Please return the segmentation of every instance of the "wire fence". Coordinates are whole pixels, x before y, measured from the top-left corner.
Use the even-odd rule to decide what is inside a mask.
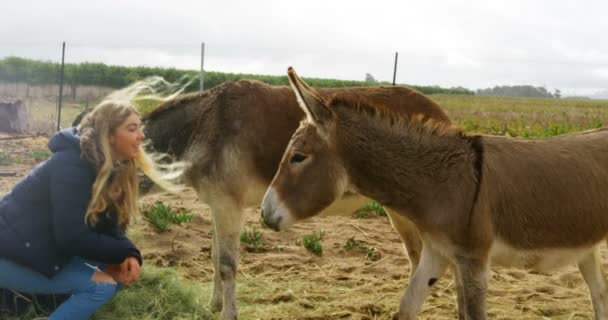
[[[93,106],[112,91],[147,76],[158,75],[174,82],[185,74],[196,81],[192,81],[189,91],[208,89],[224,81],[255,77],[259,80],[272,84],[288,84],[284,76],[274,76],[254,75],[256,66],[246,66],[244,71],[252,74],[243,74],[228,67],[228,73],[212,72],[205,72],[205,63],[207,59],[211,65],[226,65],[226,56],[230,57],[229,50],[221,47],[217,53],[209,58],[205,56],[205,44],[193,45],[182,44],[128,45],[100,45],[80,43],[70,44],[30,43],[0,43],[0,76],[0,103],[22,105],[27,115],[27,132],[47,134],[71,125],[76,116],[84,110]],[[376,81],[368,70],[361,71],[360,81],[347,81],[322,83],[318,83],[322,86],[346,86]],[[272,48],[264,49],[253,49],[251,60],[252,64],[258,57],[273,57]],[[133,57],[141,56],[141,59],[135,59],[142,67],[117,67]],[[394,70],[391,71],[394,85],[397,73],[397,56],[395,55]],[[278,74],[285,74],[282,69]]]

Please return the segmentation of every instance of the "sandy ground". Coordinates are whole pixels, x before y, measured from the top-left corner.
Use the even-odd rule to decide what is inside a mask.
[[[408,282],[409,264],[400,241],[385,217],[356,219],[346,213],[342,216],[318,217],[297,225],[288,232],[277,233],[260,227],[258,210],[250,210],[247,215],[246,230],[255,228],[264,232],[262,240],[269,245],[262,249],[242,246],[240,268],[238,278],[239,304],[242,319],[390,319],[391,313],[397,310],[400,297]],[[546,275],[511,269],[493,268],[490,276],[487,306],[490,319],[592,319],[592,312],[586,286],[576,268],[572,266]],[[176,267],[187,279],[203,284],[210,292],[213,270],[210,258],[211,252],[212,226],[210,214],[205,205],[199,202],[192,191],[179,195],[156,194],[143,198],[143,204],[150,204],[160,200],[175,207],[184,207],[195,213],[192,223],[172,226],[168,232],[159,233],[142,218],[137,219],[130,232],[134,240],[142,249],[147,264]],[[0,141],[0,151],[17,160],[0,166],[0,173],[16,173],[14,177],[0,176],[0,194],[5,193],[35,165],[32,155],[33,150],[45,150],[47,141],[44,137]],[[456,319],[455,293],[453,279],[449,272],[440,281],[424,305],[420,319]],[[325,231],[323,255],[319,257],[308,252],[301,244],[303,236],[319,230]],[[379,260],[371,261],[362,250],[345,250],[344,245],[351,238],[365,242],[381,252]],[[0,134],[0,139],[8,136]]]

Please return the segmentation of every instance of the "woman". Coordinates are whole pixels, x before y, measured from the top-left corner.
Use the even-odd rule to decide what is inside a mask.
[[[52,313],[49,319],[87,319],[114,295],[121,284],[128,285],[138,280],[142,263],[140,251],[126,236],[124,230],[133,216],[137,213],[138,181],[138,169],[165,188],[173,185],[161,179],[154,164],[141,148],[144,137],[138,112],[129,104],[109,101],[99,105],[85,117],[79,127],[66,129],[59,132],[49,140],[49,147],[53,154],[49,159],[39,165],[0,201],[0,287],[35,294],[71,294],[69,298]]]

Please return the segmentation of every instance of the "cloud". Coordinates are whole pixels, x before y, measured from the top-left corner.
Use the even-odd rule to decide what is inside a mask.
[[[154,65],[198,70],[200,63],[200,42],[206,42],[205,66],[209,70],[271,74],[284,74],[286,66],[293,65],[305,76],[362,80],[367,72],[382,80],[391,81],[394,53],[399,50],[398,81],[413,84],[430,84],[479,88],[502,84],[531,84],[576,91],[592,88],[606,88],[605,70],[608,63],[608,42],[604,41],[608,20],[604,16],[608,9],[608,2],[591,0],[581,4],[566,0],[550,1],[491,1],[477,0],[413,1],[379,0],[374,2],[309,0],[304,2],[272,0],[261,1],[229,0],[215,2],[194,0],[156,1],[130,0],[117,1],[21,0],[3,8],[2,27],[0,31],[0,56],[17,55],[40,59],[59,61],[61,40],[68,43],[67,60],[71,62],[90,61],[129,65]]]
[[[601,68],[599,69],[593,70],[592,74],[596,76],[604,79],[608,79],[608,68]]]

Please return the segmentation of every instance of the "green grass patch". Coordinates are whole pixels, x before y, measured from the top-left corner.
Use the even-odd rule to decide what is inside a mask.
[[[304,236],[303,240],[303,244],[306,249],[311,252],[317,255],[321,256],[323,253],[323,241],[324,231],[315,232],[312,233],[312,234]]]
[[[156,267],[147,265],[142,268],[142,272],[140,280],[133,284],[122,288],[111,301],[100,309],[91,319],[96,320],[108,320],[112,319],[133,320],[198,319],[202,320],[215,319],[214,315],[207,309],[206,304],[209,294],[202,284],[195,282],[183,280],[174,269]],[[29,307],[19,314],[9,314],[0,310],[0,318],[10,320],[39,320],[46,319],[53,310],[43,310],[34,307],[35,299]]]
[[[366,258],[367,258],[373,261],[380,260],[381,256],[380,252],[374,247],[364,242],[357,240],[353,237],[349,238],[343,248],[347,250],[357,249],[361,250],[366,254]]]
[[[372,200],[364,206],[353,213],[353,216],[358,219],[369,218],[371,218],[381,216],[386,217],[387,215],[386,211],[385,210],[380,203],[374,200]]]
[[[179,224],[189,222],[192,220],[193,216],[189,210],[182,208],[175,209],[161,201],[157,201],[154,205],[144,207],[143,214],[144,216],[157,230],[162,232],[168,230],[171,223],[175,224]]]
[[[212,313],[207,309],[206,304],[208,295],[204,293],[202,287],[195,282],[183,280],[175,270],[148,266],[143,266],[142,275],[139,281],[123,289],[91,319],[98,320],[114,319],[135,320],[193,319],[215,319]]]
[[[46,150],[34,150],[33,152],[32,150],[31,156],[36,162],[40,162],[44,161],[50,157],[51,156],[51,152]]]
[[[252,230],[248,229],[244,230],[241,234],[240,240],[242,244],[246,245],[247,250],[251,252],[258,252],[265,251],[270,245],[262,240],[263,235],[263,231],[253,228]]]

